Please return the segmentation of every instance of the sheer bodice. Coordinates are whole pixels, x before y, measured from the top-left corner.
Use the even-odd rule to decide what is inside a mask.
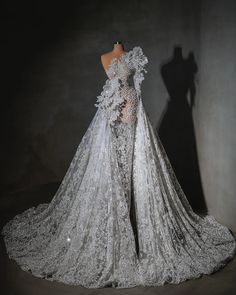
[[[121,54],[119,58],[114,57],[114,58],[111,59],[110,64],[107,70],[106,69],[106,73],[111,80],[117,78],[121,81],[120,82],[127,84],[127,81],[132,72],[131,68],[128,65],[125,61],[125,57],[127,53],[128,52],[125,52]]]
[[[134,124],[136,119],[138,102],[140,97],[140,86],[143,79],[143,72],[148,72],[142,67],[148,62],[147,57],[143,53],[141,47],[135,47],[131,51],[122,53],[118,60],[115,56],[111,61],[109,67],[106,71],[106,73],[109,79],[106,82],[103,88],[103,90],[97,101],[99,103],[94,105],[103,109],[105,114],[111,125],[112,125],[118,122],[122,122],[132,124]]]
[[[133,77],[134,71],[130,68],[126,62],[125,57],[126,53],[123,53],[119,59],[113,58],[109,67],[106,72],[110,80],[114,80],[114,83],[118,83],[119,87],[118,88],[118,92],[121,97],[122,101],[119,106],[119,115],[117,119],[123,122],[131,124],[135,123],[137,110],[138,100],[137,94],[133,82]]]

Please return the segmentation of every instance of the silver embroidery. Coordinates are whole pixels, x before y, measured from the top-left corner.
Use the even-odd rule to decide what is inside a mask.
[[[98,288],[110,286],[117,288],[125,288],[137,286],[159,286],[168,283],[179,283],[188,279],[198,278],[203,274],[211,274],[225,265],[235,255],[236,247],[235,239],[227,227],[221,224],[212,216],[201,217],[194,213],[176,178],[167,156],[158,136],[152,126],[143,106],[141,95],[141,84],[144,78],[144,66],[148,61],[138,45],[125,55],[120,63],[113,62],[109,72],[110,78],[106,82],[98,99],[98,109],[80,143],[64,177],[56,193],[49,204],[41,204],[17,215],[3,226],[2,232],[9,257],[15,260],[23,270],[31,272],[35,276],[74,285],[81,285],[87,288]],[[136,221],[131,223],[130,213],[131,205],[131,192],[133,197],[133,205]],[[128,82],[130,75],[133,79],[133,87]]]
[[[134,123],[136,118],[136,111],[141,90],[141,84],[144,78],[143,73],[148,71],[144,67],[148,61],[147,57],[143,53],[142,48],[136,45],[133,49],[128,52],[123,53],[119,59],[113,58],[107,71],[107,74],[109,78],[106,82],[101,93],[98,97],[97,101],[98,103],[94,106],[101,108],[103,110],[106,117],[112,126],[117,121],[127,122]],[[133,78],[133,85],[129,83],[130,77],[131,75]]]

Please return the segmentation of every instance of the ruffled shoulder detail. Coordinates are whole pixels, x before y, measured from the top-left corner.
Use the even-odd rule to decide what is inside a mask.
[[[130,58],[132,62],[134,67],[138,70],[144,70],[144,72],[148,72],[147,71],[144,67],[148,62],[148,60],[147,56],[143,53],[143,49],[139,46],[135,46],[131,52],[130,53]]]
[[[139,98],[141,98],[141,86],[142,82],[144,79],[144,73],[147,73],[147,69],[146,71],[145,66],[148,62],[148,58],[147,57],[140,46],[135,46],[132,51],[131,54],[131,59],[132,65],[135,70],[134,77],[133,76],[134,81],[134,85],[137,92]]]

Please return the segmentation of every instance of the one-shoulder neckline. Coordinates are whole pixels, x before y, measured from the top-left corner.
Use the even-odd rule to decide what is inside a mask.
[[[109,74],[112,68],[115,63],[116,60],[117,62],[117,64],[123,61],[126,56],[128,56],[133,52],[135,53],[136,50],[141,50],[142,52],[142,48],[139,46],[134,46],[131,50],[124,52],[118,57],[113,57],[110,61],[110,63],[107,70],[105,68],[105,72],[110,80],[109,75]]]
[[[108,73],[110,71],[111,67],[114,63],[114,61],[121,62],[121,61],[124,57],[124,56],[130,52],[132,50],[125,52],[123,52],[119,57],[115,57],[111,58],[109,65],[107,69],[105,69],[105,72]]]
[[[140,47],[138,48],[142,48],[139,46],[134,46],[131,50],[124,52],[118,57],[113,57],[110,61],[110,63],[107,70],[105,68],[105,72],[108,73],[110,71],[111,67],[114,63],[116,60],[117,62],[117,63],[122,61],[126,55],[129,55],[134,49]]]

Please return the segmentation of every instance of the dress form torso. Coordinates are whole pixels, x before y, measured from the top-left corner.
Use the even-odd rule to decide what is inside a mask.
[[[111,80],[118,77],[121,84],[120,91],[120,95],[124,98],[124,102],[120,106],[120,116],[119,120],[125,123],[134,123],[136,119],[136,111],[138,99],[136,93],[135,88],[128,83],[128,78],[131,73],[128,67],[125,62],[125,57],[128,52],[124,51],[122,44],[114,44],[114,49],[111,51],[102,55],[101,56],[101,62],[106,73],[109,79]],[[113,72],[114,66],[117,66],[116,71]],[[115,61],[116,65],[113,64]]]
[[[122,44],[114,44],[113,50],[111,51],[101,55],[101,62],[106,73],[109,68],[110,64],[112,60],[112,59],[116,58],[120,59],[119,58],[124,52],[125,54],[124,48]]]

